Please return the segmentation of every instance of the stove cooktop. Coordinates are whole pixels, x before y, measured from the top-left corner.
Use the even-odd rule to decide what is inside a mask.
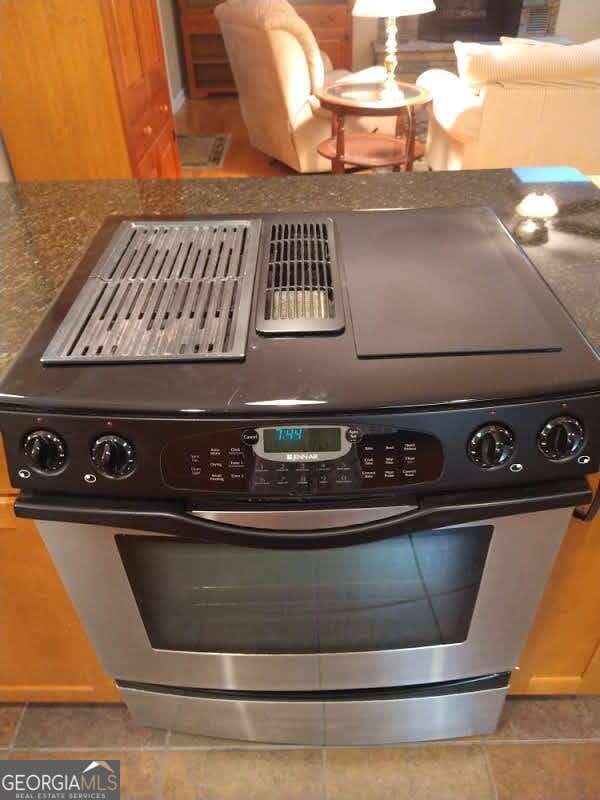
[[[379,410],[545,397],[600,389],[600,363],[595,352],[533,266],[491,210],[480,208],[398,211],[361,211],[345,213],[186,220],[110,220],[101,230],[75,274],[2,383],[0,401],[18,407],[140,413],[238,414]]]

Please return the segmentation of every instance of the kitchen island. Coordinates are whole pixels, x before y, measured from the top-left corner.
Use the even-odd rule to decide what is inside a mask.
[[[10,185],[0,188],[0,211],[3,222],[0,239],[0,372],[5,370],[55,298],[106,217],[158,215],[175,217],[216,214],[456,206],[491,206],[518,239],[538,269],[593,344],[600,348],[600,193],[592,184],[568,174],[569,181],[540,183],[528,172],[526,183],[509,170],[499,171],[337,177],[324,176],[226,181],[72,183]],[[5,476],[0,487],[1,581],[20,599],[13,607],[2,606],[0,628],[6,631],[7,653],[19,655],[11,661],[0,655],[1,700],[96,700],[118,699],[114,689],[99,667],[31,523],[16,520],[12,513],[12,495]],[[599,636],[600,592],[596,576],[600,567],[600,525],[587,526],[574,522],[565,542],[528,645],[512,683],[514,691],[538,693],[567,693],[600,691],[600,651],[596,650]],[[550,194],[559,210],[548,222],[536,215],[536,203],[525,217],[516,210],[526,196],[537,191]]]

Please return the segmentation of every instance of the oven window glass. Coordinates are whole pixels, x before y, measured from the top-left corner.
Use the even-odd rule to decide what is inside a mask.
[[[461,642],[467,638],[493,530],[489,525],[422,532],[355,546],[317,550],[274,550],[205,543],[192,540],[119,534],[115,539],[151,644],[155,648],[181,651],[255,653],[303,653],[365,651],[406,648]]]

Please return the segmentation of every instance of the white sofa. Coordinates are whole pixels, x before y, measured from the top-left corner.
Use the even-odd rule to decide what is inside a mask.
[[[443,70],[430,70],[419,77],[418,83],[430,91],[434,99],[429,111],[430,120],[426,158],[432,170],[452,170],[511,167],[571,165],[588,174],[600,174],[600,39],[581,45],[563,45],[506,38],[497,46],[456,42],[455,46],[459,76]]]
[[[288,165],[298,172],[322,172],[331,170],[331,163],[317,154],[317,145],[331,135],[331,115],[321,107],[314,93],[325,84],[351,76],[346,70],[332,70],[330,60],[320,51],[312,31],[286,0],[228,0],[214,8],[221,29],[238,91],[242,113],[252,145],[266,154]],[[395,120],[360,118],[348,118],[347,132],[377,130],[393,133]],[[352,76],[363,81],[381,81],[383,68],[372,68]]]

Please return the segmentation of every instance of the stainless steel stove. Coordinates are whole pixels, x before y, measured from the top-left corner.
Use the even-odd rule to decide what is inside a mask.
[[[493,731],[548,574],[573,511],[592,500],[586,477],[600,465],[600,367],[597,355],[495,215],[486,208],[229,217],[225,218],[109,220],[72,278],[0,387],[0,418],[13,484],[21,489],[16,514],[35,519],[100,657],[139,723],[230,738],[312,744],[363,744],[464,736]]]

